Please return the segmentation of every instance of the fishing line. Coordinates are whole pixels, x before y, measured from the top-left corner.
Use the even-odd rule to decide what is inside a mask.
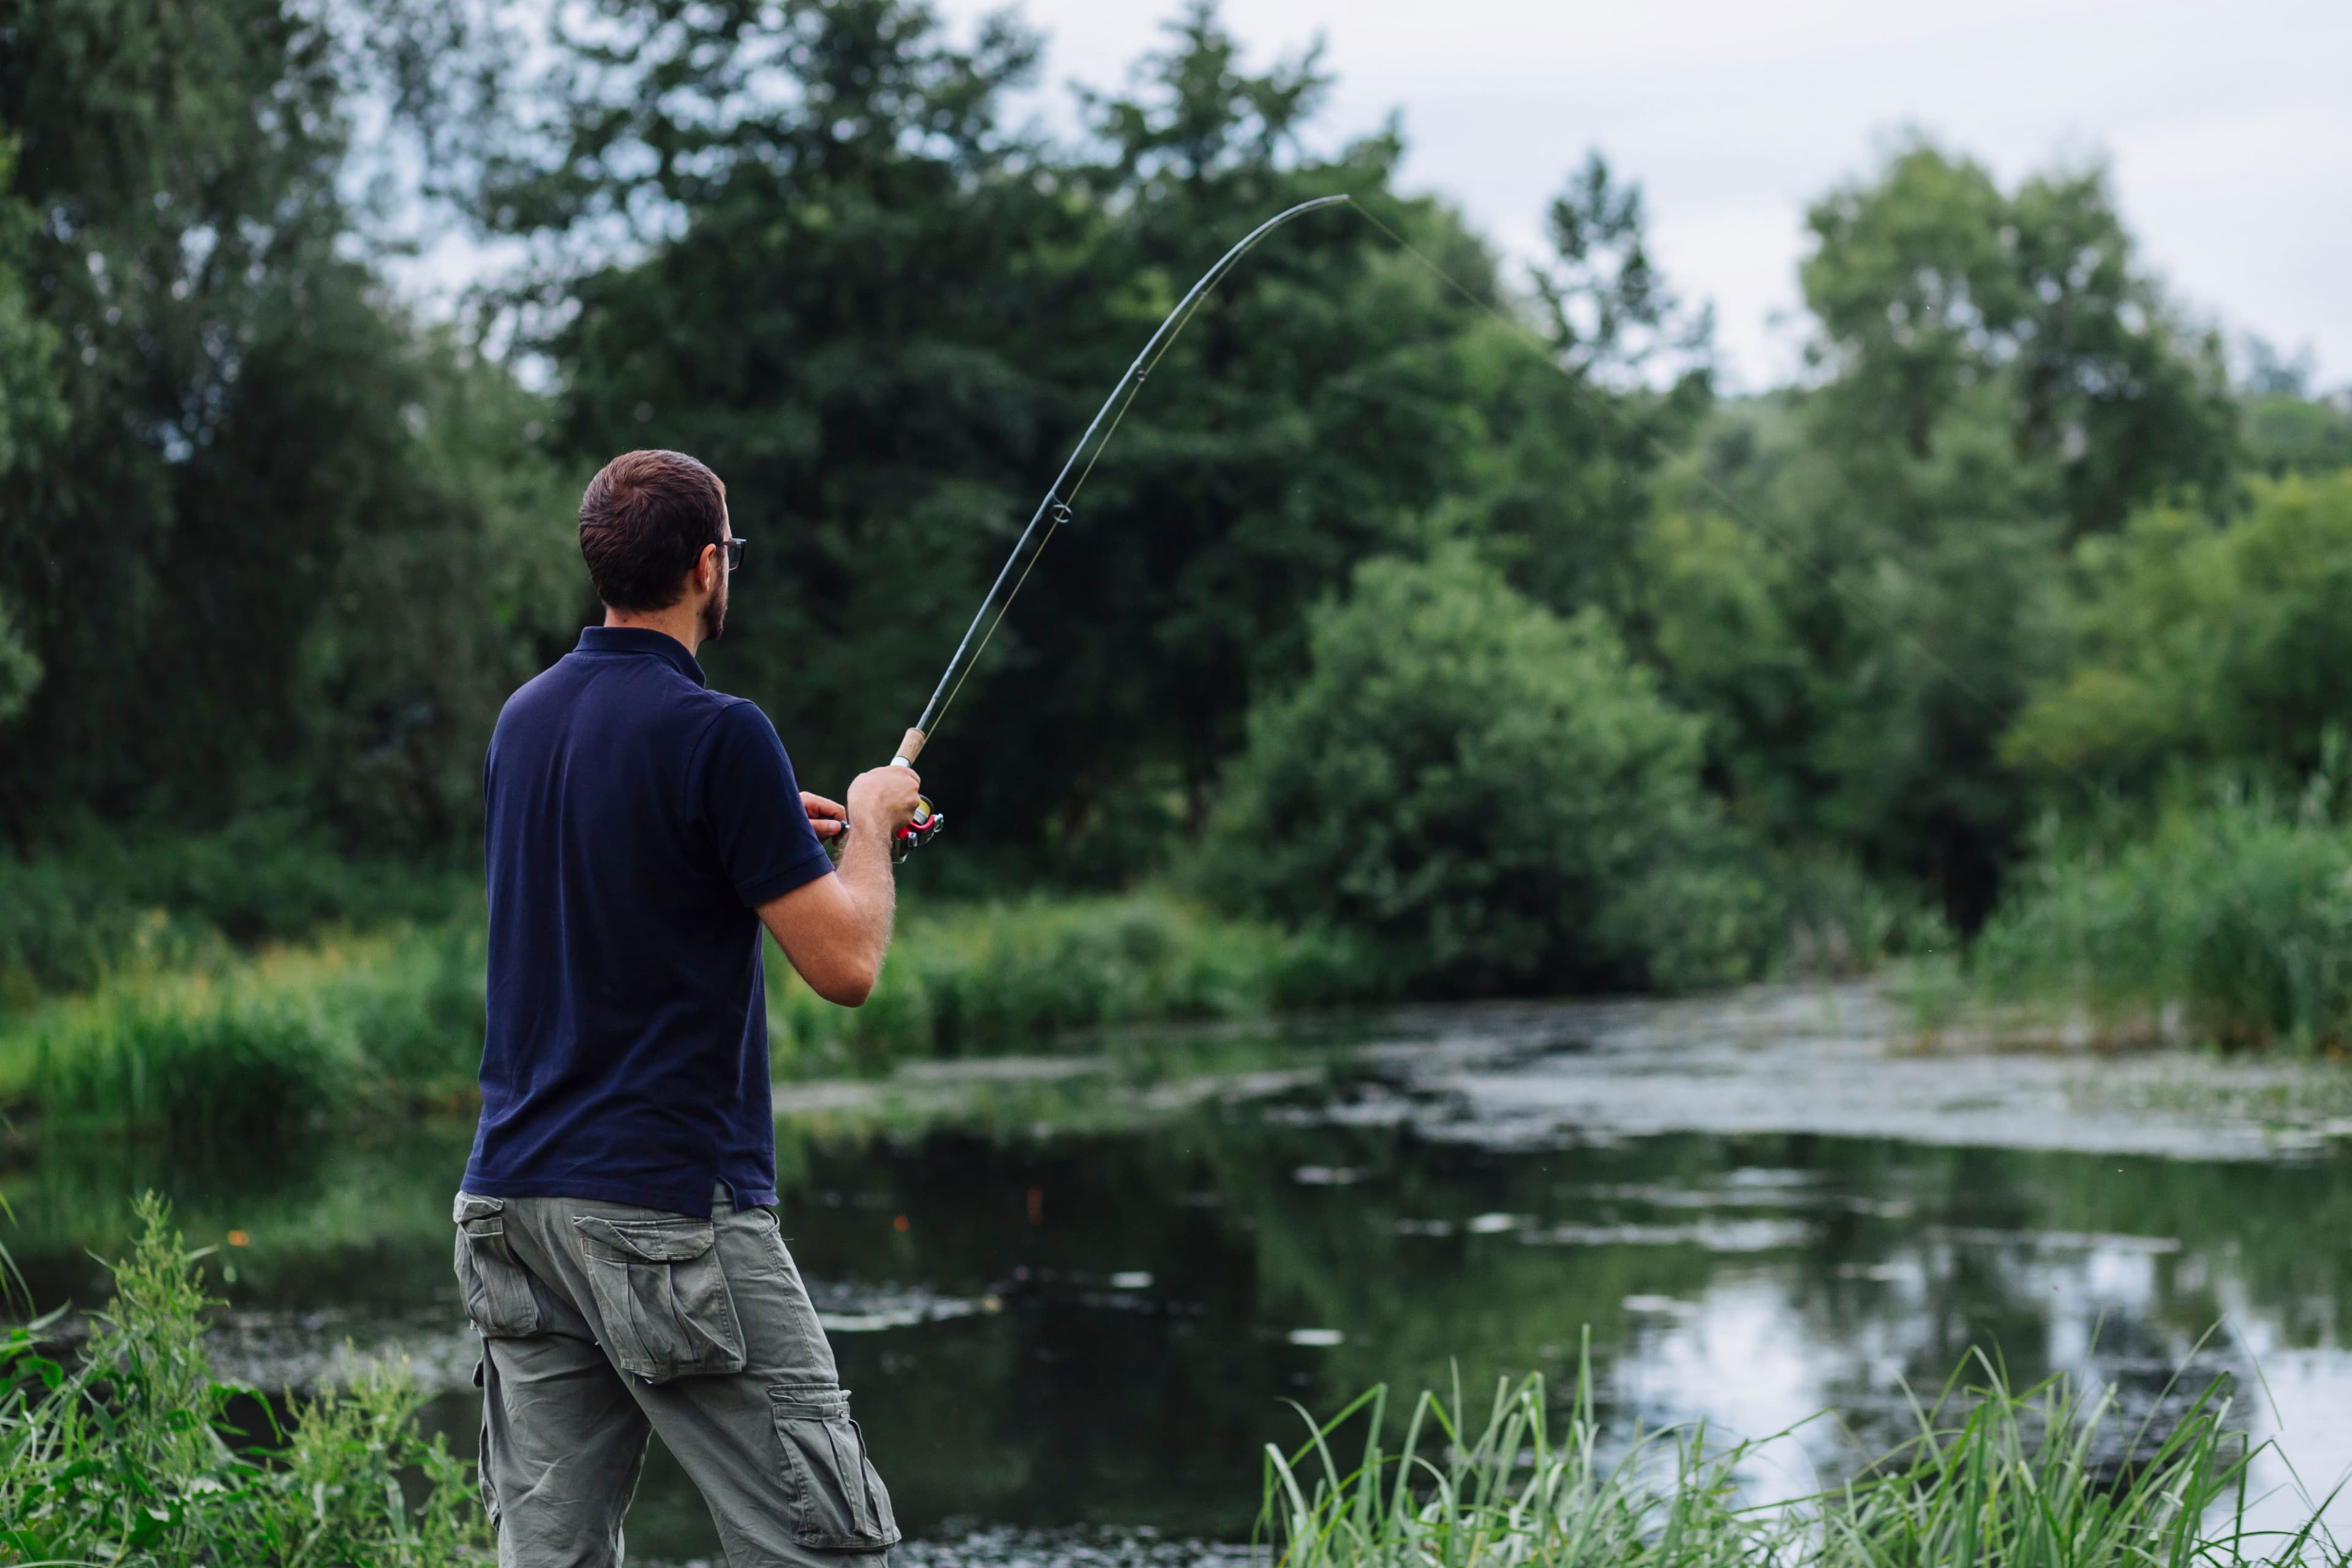
[[[965,633],[916,725],[906,733],[894,762],[910,763],[955,698],[1053,534],[1071,516],[1073,503],[1143,384],[1220,280],[1269,233],[1307,212],[1350,202],[1349,195],[1338,195],[1304,201],[1276,215],[1248,233],[1203,274],[1163,320],[1089,423],[1034,512]],[[1063,488],[1083,456],[1087,462],[1065,494]]]
[[[1345,194],[1306,200],[1275,215],[1244,236],[1200,278],[1164,319],[1094,416],[1036,509],[964,634],[917,723],[903,734],[892,763],[909,768],[967,679],[1055,531],[1072,516],[1072,505],[1145,381],[1219,281],[1267,235],[1307,212],[1350,202]],[[919,795],[915,818],[897,833],[892,853],[899,860],[940,830],[944,817]]]

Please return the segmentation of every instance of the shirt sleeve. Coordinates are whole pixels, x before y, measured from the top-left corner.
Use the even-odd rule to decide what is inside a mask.
[[[833,867],[805,815],[791,763],[772,723],[755,703],[734,702],[714,721],[703,748],[699,783],[703,810],[718,851],[720,867],[746,907],[757,907],[831,871]]]

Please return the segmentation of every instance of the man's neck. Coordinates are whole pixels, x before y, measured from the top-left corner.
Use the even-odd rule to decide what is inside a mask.
[[[662,632],[682,644],[690,656],[696,655],[704,636],[698,608],[684,603],[659,611],[631,611],[606,607],[604,625],[608,627],[631,627]]]

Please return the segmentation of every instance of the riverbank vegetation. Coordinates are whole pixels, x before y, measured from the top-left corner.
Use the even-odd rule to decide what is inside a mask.
[[[708,672],[773,715],[804,780],[828,789],[887,751],[1107,379],[1231,237],[1291,201],[1342,191],[1444,268],[1449,283],[1344,209],[1302,218],[1237,269],[1162,363],[925,762],[954,830],[908,867],[908,934],[867,1010],[838,1016],[780,978],[770,998],[782,1071],[1031,1044],[1050,1031],[1389,999],[1700,987],[1970,949],[1985,993],[2187,1022],[2201,1038],[2339,1043],[2349,951],[2333,911],[2336,802],[2304,808],[2326,761],[2352,626],[2352,403],[2165,290],[2095,161],[2002,178],[1962,151],[1909,135],[1806,209],[1804,384],[1732,397],[1717,390],[1706,318],[1654,264],[1640,186],[1598,153],[1563,175],[1533,265],[1510,261],[1444,199],[1401,190],[1402,132],[1334,139],[1318,55],[1256,61],[1209,5],[1176,10],[1160,47],[1055,137],[1019,121],[1043,41],[1009,20],[961,36],[910,0],[808,0],[743,17],[616,0],[609,40],[518,39],[495,8],[170,0],[132,23],[70,0],[27,16],[0,69],[0,1091],[59,1120],[232,1128],[461,1095],[477,995],[478,759],[499,703],[593,617],[570,524],[586,475],[627,447],[688,448],[726,477],[755,549]],[[416,226],[471,233],[508,258],[449,320],[423,321],[392,286]],[[413,181],[400,203],[358,198],[368,171]]]
[[[88,988],[0,1016],[0,1110],[61,1131],[141,1131],[200,1141],[280,1135],[340,1119],[471,1110],[484,1012],[483,929],[478,916],[336,930],[247,952],[209,927],[157,913],[143,927],[151,938]],[[855,1012],[821,1002],[770,948],[768,1014],[773,1067],[780,1078],[881,1072],[906,1059],[1045,1047],[1058,1037],[1118,1026],[1263,1018],[1286,1009],[1381,999],[1399,993],[1368,952],[1341,939],[1226,918],[1162,891],[910,908],[875,997]]]
[[[1858,1568],[1975,1563],[2326,1563],[2341,1555],[2316,1521],[2273,1531],[2250,1528],[2243,1476],[2249,1445],[2231,1428],[2231,1402],[2221,1383],[2191,1398],[2179,1421],[2134,1424],[2104,1396],[2086,1397],[2062,1380],[2014,1390],[1994,1362],[1977,1355],[1917,1416],[1918,1436],[1844,1483],[1797,1500],[1758,1501],[1748,1485],[1760,1447],[1677,1428],[1652,1433],[1620,1452],[1594,1420],[1589,1368],[1564,1412],[1554,1406],[1540,1378],[1498,1386],[1484,1407],[1423,1393],[1393,1449],[1377,1389],[1291,1454],[1268,1446],[1262,1526],[1278,1568],[1381,1568],[1396,1565],[1626,1563],[1653,1568],[1780,1563]],[[1337,1432],[1361,1408],[1369,1435],[1360,1456],[1338,1452]]]
[[[1625,1441],[1596,1419],[1590,1366],[1560,1403],[1539,1378],[1499,1385],[1483,1404],[1423,1394],[1398,1424],[1378,1388],[1321,1426],[1294,1452],[1268,1446],[1260,1529],[1264,1545],[1283,1568],[1617,1561],[1692,1568],[1746,1563],[2331,1562],[2336,1550],[2316,1524],[2259,1531],[2246,1520],[2249,1444],[2237,1428],[2226,1377],[2169,1403],[2162,1421],[2126,1418],[2105,1394],[2087,1398],[2061,1379],[2020,1391],[1980,1354],[1916,1411],[1917,1435],[1903,1447],[1814,1494],[1769,1501],[1748,1495],[1751,1471],[1774,1445],[1731,1442],[1694,1428],[1664,1428]],[[112,1271],[114,1296],[79,1346],[55,1342],[56,1318],[13,1330],[0,1347],[0,1562],[361,1563],[436,1568],[486,1560],[488,1525],[470,1466],[415,1429],[420,1396],[396,1371],[304,1393],[236,1389],[215,1382],[205,1350],[207,1249],[191,1251],[152,1196],[140,1202],[136,1239]]]
[[[349,1386],[300,1394],[233,1388],[215,1381],[205,1346],[205,1320],[215,1306],[192,1252],[152,1194],[139,1205],[140,1232],[128,1255],[113,1268],[114,1300],[91,1318],[88,1341],[71,1348],[51,1342],[55,1315],[11,1330],[0,1345],[0,1563],[100,1563],[167,1568],[206,1562],[282,1568],[309,1563],[429,1568],[488,1560],[488,1526],[467,1464],[416,1428],[424,1396],[396,1372],[373,1371]],[[265,1400],[286,1394],[283,1423]]]

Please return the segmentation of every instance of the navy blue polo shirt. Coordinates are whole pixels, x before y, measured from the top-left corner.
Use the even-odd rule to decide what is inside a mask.
[[[709,690],[698,663],[677,639],[647,628],[590,627],[572,652],[518,690],[503,708],[487,754],[488,1019],[480,1078],[483,1109],[463,1186],[481,1195],[583,1197],[707,1216],[719,1182],[740,1207],[777,1202],[759,906],[832,869],[805,816],[791,763],[772,724],[754,703]]]

